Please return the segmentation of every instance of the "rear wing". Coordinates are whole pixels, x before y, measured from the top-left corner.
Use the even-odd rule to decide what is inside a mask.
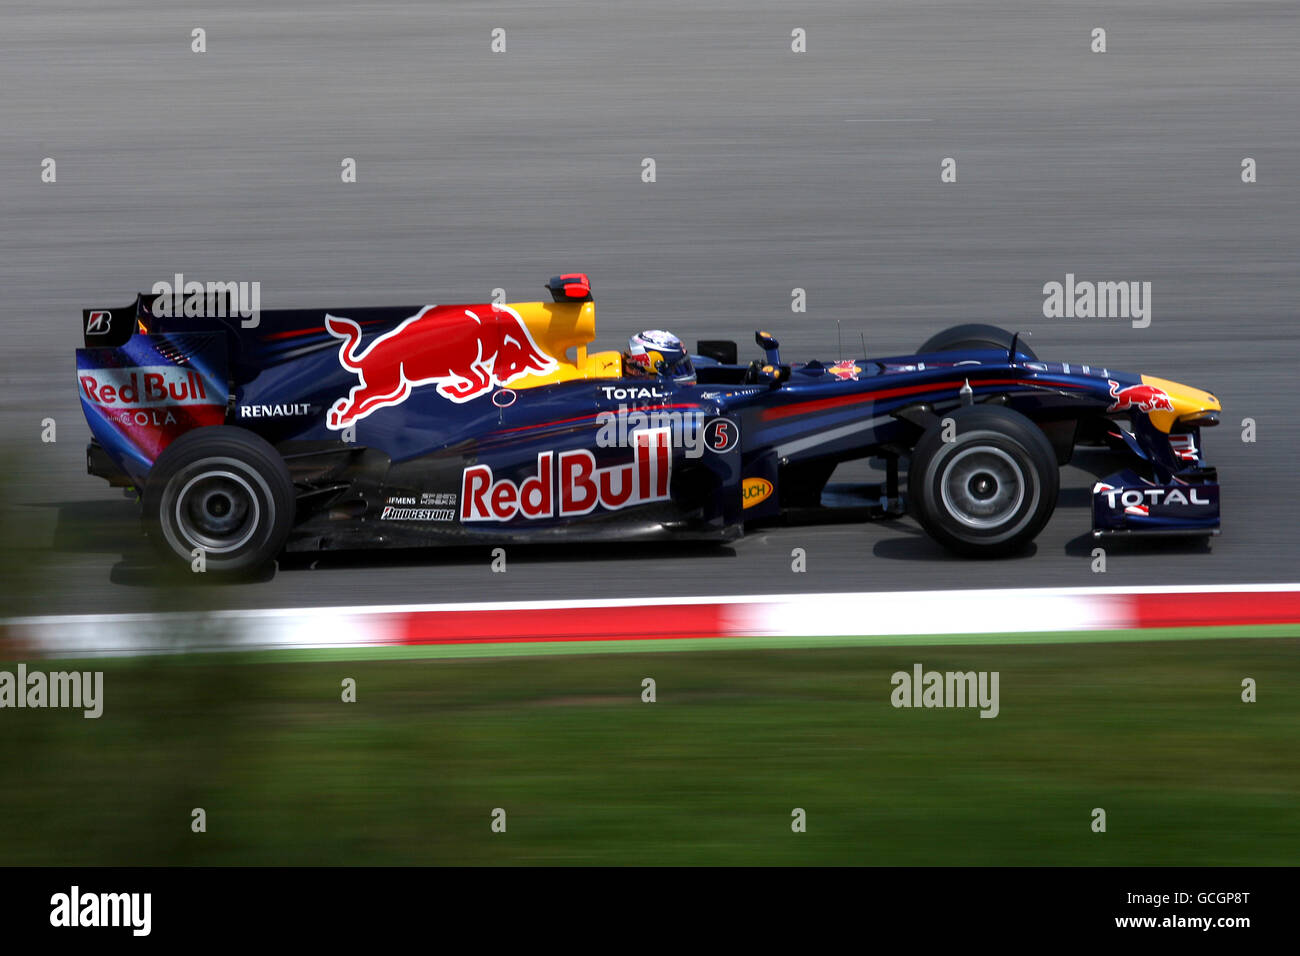
[[[176,296],[147,292],[138,293],[133,304],[117,308],[95,308],[83,310],[83,343],[87,348],[106,347],[119,347],[126,344],[133,334],[155,332],[155,318],[182,318],[190,321],[191,328],[195,319],[211,318],[235,331],[239,328],[240,315],[234,289]]]
[[[82,310],[83,345],[88,348],[119,347],[125,345],[133,335],[203,328],[210,331],[229,330],[238,341],[245,328],[236,289],[232,284],[217,284],[202,290],[169,294],[146,292],[138,293],[133,303],[117,308],[91,308]],[[545,285],[556,304],[592,302],[590,278],[581,272],[553,276]],[[320,310],[296,310],[277,310],[272,313],[281,332],[291,331],[307,323],[319,324]],[[347,314],[364,313],[380,323],[399,313],[410,314],[411,307],[338,310]]]
[[[125,344],[132,335],[142,330],[137,324],[137,303],[118,308],[100,308],[83,310],[83,343],[87,348],[108,347],[117,347]]]

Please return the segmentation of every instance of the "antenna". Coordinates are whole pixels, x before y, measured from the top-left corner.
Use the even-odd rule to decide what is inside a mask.
[[[841,321],[837,318],[837,335],[838,359],[843,360]]]
[[[1032,333],[1028,331],[1018,331],[1013,334],[1008,351],[1008,364],[1013,366],[1016,365],[1016,358],[1018,341],[1021,336],[1032,337]]]
[[[865,344],[865,338],[864,333],[860,332],[860,336],[862,348],[862,357],[864,360],[867,358],[867,354]]]

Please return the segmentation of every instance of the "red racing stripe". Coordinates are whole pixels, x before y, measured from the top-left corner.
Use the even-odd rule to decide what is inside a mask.
[[[913,394],[919,394],[951,388],[960,388],[966,379],[908,386],[830,398],[809,400],[763,410],[761,417],[765,420],[777,419],[827,410],[839,407]],[[1077,383],[1044,380],[1004,379],[988,379],[972,382],[972,388],[990,385],[1040,385],[1053,387],[1082,388],[1087,387]]]
[[[1141,628],[1165,627],[1239,626],[1300,623],[1300,591],[1256,592],[1147,593],[1130,595],[1133,600],[1134,626]]]
[[[554,420],[532,425],[496,430],[490,435],[501,435],[591,420],[598,420],[602,414],[615,415],[619,413],[608,410],[604,412],[564,419]],[[677,409],[695,409],[700,406],[696,403],[678,403],[676,404],[665,404],[629,409],[627,413],[659,411]]]
[[[328,332],[323,324],[322,326],[276,332],[265,334],[261,337],[263,341],[276,341],[312,335],[323,335]],[[364,328],[385,324],[384,320],[369,320],[357,323]]]
[[[411,645],[522,642],[675,639],[727,636],[722,604],[688,604],[673,607],[668,615],[662,605],[591,608],[499,609],[476,611],[431,611],[400,614],[393,624],[399,643]]]

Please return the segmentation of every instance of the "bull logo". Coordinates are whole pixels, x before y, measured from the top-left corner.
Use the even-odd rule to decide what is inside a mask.
[[[485,306],[429,306],[371,342],[363,352],[358,349],[363,332],[354,320],[326,314],[324,327],[332,335],[343,340],[339,353],[340,364],[361,379],[346,398],[338,400],[327,414],[326,425],[330,430],[341,430],[381,408],[402,404],[416,387],[436,383],[438,395],[460,405],[527,375],[549,373],[558,363],[537,346],[521,317],[508,307],[489,305]]]
[[[1121,389],[1118,382],[1108,379],[1110,397],[1114,400],[1107,411],[1117,411],[1134,408],[1148,413],[1157,410],[1174,411],[1174,406],[1170,397],[1164,390],[1146,384],[1129,386]]]
[[[851,360],[844,360],[833,364],[825,366],[826,371],[831,375],[842,381],[852,380],[857,382],[862,371],[861,367],[857,365]]]

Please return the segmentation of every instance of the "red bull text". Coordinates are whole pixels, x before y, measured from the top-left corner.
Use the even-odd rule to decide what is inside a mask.
[[[536,475],[517,483],[507,479],[496,479],[490,465],[475,465],[465,469],[462,478],[460,515],[462,522],[485,521],[508,521],[518,517],[537,519],[585,515],[599,507],[610,511],[669,498],[672,457],[669,428],[641,431],[635,435],[633,461],[598,469],[594,454],[584,449],[560,452],[546,451],[538,455]]]

